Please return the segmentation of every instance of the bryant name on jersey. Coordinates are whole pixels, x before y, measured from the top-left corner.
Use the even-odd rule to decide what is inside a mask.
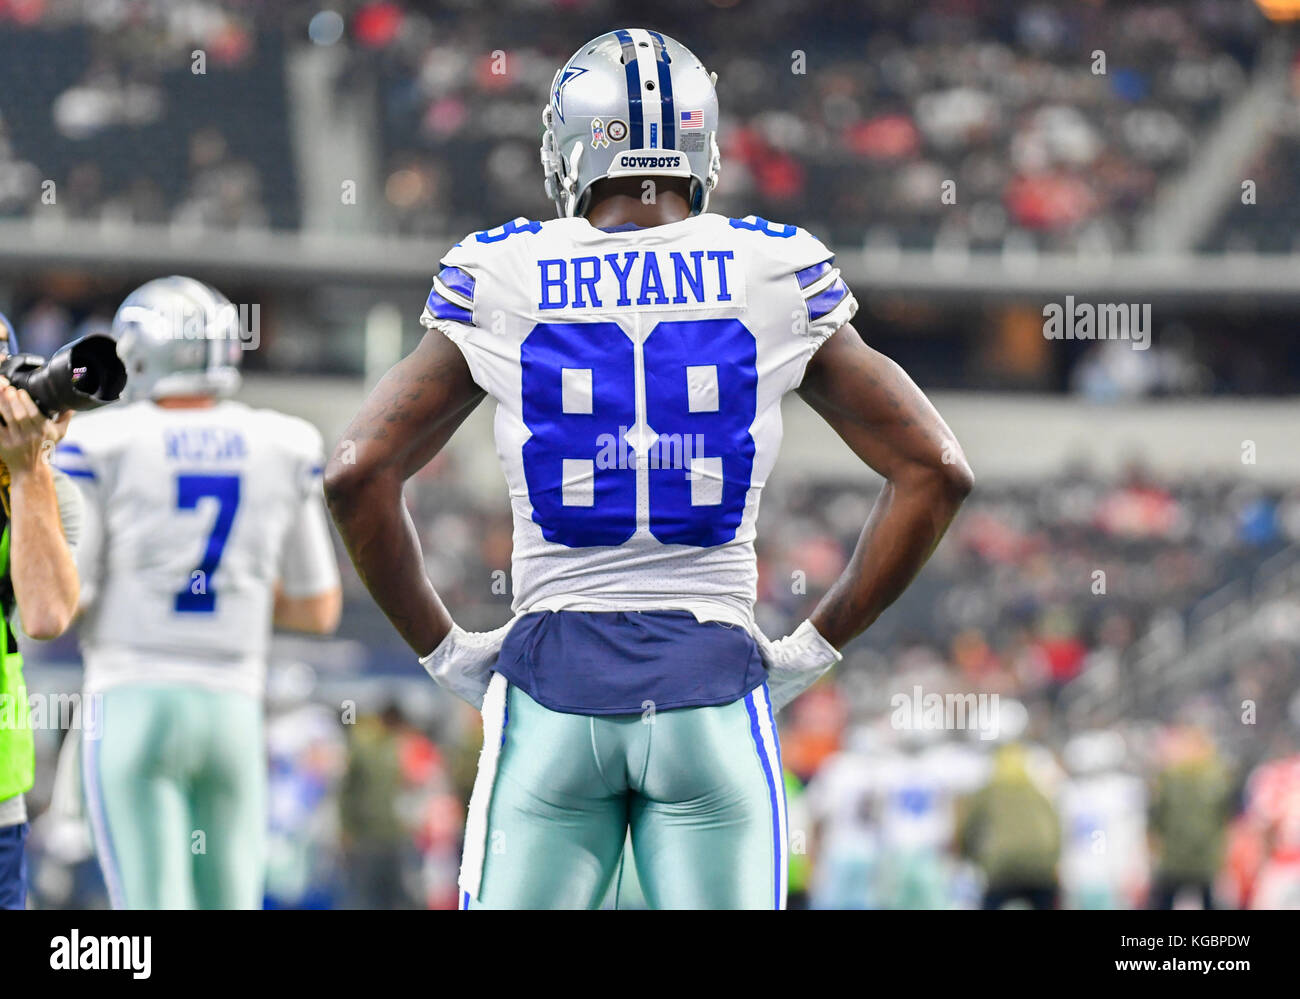
[[[725,249],[694,249],[685,253],[673,250],[666,252],[627,250],[602,255],[538,260],[539,280],[539,310],[603,308],[606,302],[618,307],[682,306],[692,304],[732,303],[727,266],[734,260],[734,251]]]

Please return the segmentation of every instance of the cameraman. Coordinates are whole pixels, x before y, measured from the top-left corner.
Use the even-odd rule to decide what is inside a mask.
[[[13,625],[17,621],[29,637],[50,641],[68,629],[77,607],[79,588],[73,550],[80,530],[82,511],[80,493],[67,477],[49,464],[55,445],[65,434],[71,410],[52,420],[43,416],[27,391],[13,387],[0,376],[0,909],[23,909],[26,902],[26,868],[23,851],[28,829],[23,793],[32,787],[34,778],[34,741],[29,722],[27,693]],[[0,358],[18,352],[13,326],[0,314]]]

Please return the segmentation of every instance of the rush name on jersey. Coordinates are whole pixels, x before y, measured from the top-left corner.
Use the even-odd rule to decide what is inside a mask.
[[[125,683],[189,683],[261,696],[275,584],[291,596],[311,595],[333,587],[338,577],[319,490],[324,448],[318,431],[303,420],[225,400],[204,408],[168,409],[145,400],[74,418],[54,462],[81,486],[87,502],[87,531],[77,553],[84,613],[79,632],[86,661],[86,688],[90,692]]]
[[[781,397],[799,385],[809,358],[858,308],[823,243],[795,226],[707,214],[652,228],[597,229],[582,218],[511,222],[497,229],[472,234],[446,254],[420,321],[458,344],[476,381],[497,403],[494,427],[514,514],[513,607],[517,613],[545,610],[689,610],[699,618],[752,627],[757,574],[753,545],[759,498],[781,442]]]

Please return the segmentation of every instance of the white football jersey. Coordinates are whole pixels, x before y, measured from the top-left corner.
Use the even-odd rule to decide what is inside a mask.
[[[472,234],[446,254],[420,321],[458,344],[478,385],[496,401],[495,438],[514,510],[513,607],[517,613],[545,610],[690,610],[698,617],[752,627],[757,571],[753,545],[760,495],[781,444],[781,397],[800,384],[811,354],[858,308],[824,245],[802,229],[756,218],[734,219],[708,214],[661,226],[601,231],[581,217],[538,222],[519,219],[493,230]]]
[[[338,573],[321,498],[322,442],[319,432],[304,420],[226,400],[209,408],[169,409],[142,401],[75,417],[56,453],[56,465],[79,482],[87,502],[86,530],[77,554],[83,614],[79,627],[88,693],[127,683],[186,683],[262,696],[276,583],[290,596],[311,596],[338,586]]]
[[[1058,805],[1063,830],[1060,878],[1069,902],[1076,905],[1096,897],[1104,898],[1114,907],[1131,907],[1148,878],[1146,785],[1141,778],[1118,771],[1071,777],[1063,784]]]

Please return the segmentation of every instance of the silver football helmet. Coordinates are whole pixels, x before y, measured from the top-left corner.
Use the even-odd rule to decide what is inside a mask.
[[[588,208],[591,183],[605,177],[655,175],[691,178],[691,214],[703,213],[721,170],[717,140],[718,108],[715,88],[716,74],[709,73],[691,52],[675,40],[655,31],[630,27],[609,32],[587,43],[557,72],[543,116],[544,132],[541,154],[547,194],[554,200],[560,217],[582,216]]]
[[[224,295],[207,285],[185,276],[171,276],[150,281],[133,291],[119,307],[112,323],[112,334],[118,343],[118,354],[127,369],[128,379],[124,396],[130,400],[186,395],[225,397],[237,391],[241,382],[239,367],[242,351],[239,311]]]

